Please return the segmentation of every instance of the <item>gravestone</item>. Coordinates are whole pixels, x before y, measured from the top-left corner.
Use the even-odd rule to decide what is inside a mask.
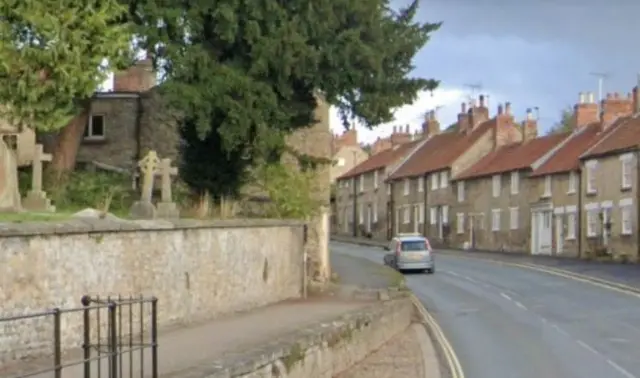
[[[161,160],[159,172],[161,176],[161,202],[158,203],[157,212],[158,218],[179,218],[179,210],[172,198],[172,188],[171,177],[178,174],[177,168],[171,166],[171,159],[167,158]]]
[[[32,186],[23,201],[24,208],[31,211],[48,212],[55,212],[55,207],[51,205],[51,201],[47,197],[47,195],[42,186],[43,178],[43,162],[52,160],[52,154],[45,154],[43,150],[43,145],[37,143],[34,150],[32,164]]]
[[[19,190],[18,181],[17,164],[15,155],[8,147],[4,141],[0,140],[0,211],[5,212],[17,212],[22,211],[21,200]]]
[[[159,168],[160,161],[155,151],[151,150],[147,154],[143,159],[138,162],[138,166],[142,179],[142,183],[140,199],[134,203],[130,211],[131,218],[136,219],[154,219],[156,216],[156,209],[152,203],[152,199],[154,180]]]

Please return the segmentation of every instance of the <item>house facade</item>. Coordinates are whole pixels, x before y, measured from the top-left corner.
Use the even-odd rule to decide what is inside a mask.
[[[334,183],[336,179],[352,169],[359,164],[368,159],[369,155],[359,144],[357,130],[351,128],[340,135],[334,135],[332,141],[332,164],[330,169],[331,173],[331,182]]]

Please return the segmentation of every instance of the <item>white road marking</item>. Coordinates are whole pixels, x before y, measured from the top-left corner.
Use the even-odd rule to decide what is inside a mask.
[[[552,327],[558,332],[564,335],[567,335],[568,337],[568,333],[566,331],[556,324],[552,324]]]
[[[463,276],[463,278],[473,283],[477,283],[478,282],[474,279],[468,276]]]
[[[500,295],[507,300],[512,301],[512,298],[508,295],[505,293],[501,292]]]
[[[609,359],[607,359],[607,363],[619,372],[619,373],[628,378],[636,378],[636,376],[632,374],[613,361]]]
[[[583,341],[578,339],[577,341],[576,339],[577,344],[591,352],[597,355],[601,354],[600,353],[592,347]]]
[[[527,307],[521,303],[517,301],[515,301],[515,305],[520,308],[524,310],[527,310]]]

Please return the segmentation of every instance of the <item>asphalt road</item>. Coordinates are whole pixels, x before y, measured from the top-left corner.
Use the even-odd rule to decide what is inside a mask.
[[[468,378],[640,378],[640,301],[639,297],[544,273],[477,259],[449,256],[436,256],[437,271],[434,275],[420,274],[406,274],[407,283],[436,319],[449,339]],[[381,263],[384,253],[382,249],[338,243],[331,243],[331,254],[365,258]]]

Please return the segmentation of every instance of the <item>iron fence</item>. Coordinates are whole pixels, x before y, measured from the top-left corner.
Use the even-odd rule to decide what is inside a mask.
[[[157,299],[142,297],[96,297],[84,296],[81,300],[82,307],[63,309],[57,308],[41,312],[12,316],[0,317],[0,353],[4,352],[6,358],[0,358],[0,375],[4,377],[17,378],[111,378],[158,377],[158,352]],[[38,334],[49,342],[39,343],[34,347],[27,345],[30,341],[26,333]],[[43,327],[41,322],[50,323],[50,327]],[[2,343],[8,346],[8,350],[3,350]],[[20,321],[20,326],[10,326]]]

